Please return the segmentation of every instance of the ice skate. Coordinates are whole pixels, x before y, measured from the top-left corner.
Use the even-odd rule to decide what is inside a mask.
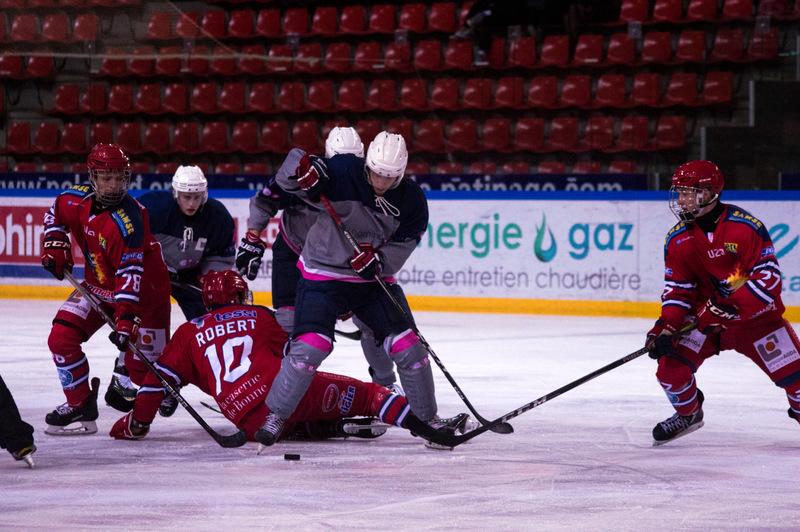
[[[127,368],[117,360],[115,361],[114,370],[112,377],[104,397],[107,405],[121,412],[125,413],[129,412],[133,409],[137,392],[136,386],[131,382]]]
[[[261,454],[264,447],[272,446],[278,439],[286,421],[274,413],[270,413],[261,427],[255,434],[256,441],[259,442],[258,454]]]
[[[470,421],[470,416],[465,413],[461,413],[451,418],[442,418],[436,417],[427,423],[437,431],[450,435],[460,435],[467,431],[467,427]],[[425,444],[427,448],[438,450],[453,450],[453,447],[445,446],[426,439]]]
[[[35,445],[31,444],[30,446],[27,446],[10,453],[14,459],[18,461],[24,461],[30,469],[34,468],[35,464],[33,460],[33,454],[37,449]]]
[[[159,406],[159,414],[163,417],[168,417],[172,416],[175,412],[177,408],[179,403],[177,399],[170,394],[168,392],[163,399]],[[180,391],[177,388],[176,391]]]
[[[97,398],[100,381],[96,377],[91,380],[90,393],[83,405],[79,407],[72,407],[67,403],[62,404],[46,416],[45,420],[48,426],[44,433],[58,436],[77,435],[85,435],[92,434],[97,432],[97,426],[95,421],[98,417]],[[77,423],[79,426],[69,427]]]
[[[677,413],[671,417],[657,424],[653,429],[652,433],[654,441],[652,446],[658,446],[696,431],[704,425],[702,405],[704,400],[702,392],[698,389],[698,410],[694,413],[687,416],[682,416]]]

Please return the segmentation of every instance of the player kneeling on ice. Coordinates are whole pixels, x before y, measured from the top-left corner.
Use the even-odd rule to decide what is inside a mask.
[[[203,301],[210,312],[179,327],[155,366],[163,376],[179,387],[192,384],[214,397],[222,413],[252,440],[270,413],[264,401],[281,366],[283,347],[288,337],[268,308],[249,304],[250,294],[245,281],[234,271],[210,272],[203,280]],[[300,434],[312,438],[357,436],[371,438],[381,435],[386,429],[385,424],[393,424],[406,428],[436,444],[439,436],[452,434],[463,429],[468,420],[466,415],[457,416],[438,430],[425,424],[411,413],[406,399],[377,384],[363,382],[346,376],[317,372],[294,413],[286,422],[283,433],[287,438],[296,435],[294,429],[300,429]],[[117,421],[109,433],[116,439],[140,439],[146,436],[165,393],[156,376],[149,374],[139,390],[133,411]],[[367,418],[348,419],[348,416],[371,416]]]
[[[646,337],[651,357],[658,360],[657,378],[675,409],[676,414],[653,427],[653,436],[656,446],[693,431],[703,426],[703,395],[697,386],[694,374],[704,361],[724,350],[733,349],[745,355],[761,368],[777,386],[785,390],[789,403],[788,415],[800,422],[800,342],[790,324],[783,318],[784,306],[781,299],[781,274],[772,241],[764,224],[748,212],[734,205],[722,203],[720,197],[724,187],[724,176],[716,165],[708,161],[692,161],[679,166],[672,177],[670,208],[681,221],[667,233],[665,244],[665,288],[663,292],[661,316]],[[697,327],[683,335],[676,332],[694,319]]]
[[[147,368],[129,349],[128,342],[134,342],[152,361],[159,356],[168,337],[170,313],[168,272],[162,258],[160,247],[151,234],[147,211],[127,193],[131,172],[129,159],[118,145],[100,143],[93,147],[87,159],[90,186],[76,186],[60,194],[44,218],[45,228],[41,261],[44,268],[60,280],[73,268],[70,232],[86,258],[84,286],[102,301],[114,318],[115,326],[109,338],[118,349],[125,351],[124,363],[128,376],[136,383],[140,383]],[[98,378],[89,380],[89,364],[81,346],[107,322],[94,308],[75,290],[61,306],[53,321],[48,342],[67,401],[46,416],[48,435],[96,433]],[[106,395],[106,401],[115,408],[128,412],[132,405],[111,385]],[[69,428],[75,422],[79,427]]]

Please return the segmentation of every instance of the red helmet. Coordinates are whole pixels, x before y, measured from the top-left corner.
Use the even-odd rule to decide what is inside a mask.
[[[120,146],[113,144],[99,143],[94,145],[87,158],[87,167],[91,170],[131,170],[129,159]]]
[[[87,159],[87,164],[90,182],[94,190],[97,200],[104,205],[112,206],[121,202],[127,192],[131,174],[131,167],[128,157],[118,145],[114,144],[97,143],[91,150]],[[102,185],[98,181],[98,176],[112,176],[118,179],[102,180]]]
[[[718,167],[712,162],[704,160],[696,160],[687,162],[679,166],[675,171],[672,177],[672,187],[687,187],[711,190],[715,195],[719,195],[722,191],[724,187],[724,178],[722,173]]]
[[[211,271],[203,277],[202,286],[202,297],[205,307],[209,310],[219,306],[245,303],[249,298],[249,291],[248,286],[244,279],[235,271],[231,270],[223,271]]]

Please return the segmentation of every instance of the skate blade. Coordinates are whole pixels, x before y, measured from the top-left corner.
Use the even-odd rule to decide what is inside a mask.
[[[391,425],[383,423],[373,423],[369,425],[363,425],[356,423],[346,423],[342,425],[342,431],[346,433],[349,436],[370,439],[379,437],[386,433],[387,430]]]
[[[653,447],[657,447],[676,440],[693,432],[699,429],[704,426],[704,421],[702,421],[692,426],[686,430],[680,433],[674,437],[668,440],[660,441],[653,441]]]
[[[56,436],[65,436],[88,435],[93,434],[97,432],[97,426],[95,421],[81,421],[65,426],[57,426],[49,425],[45,431],[45,434]],[[78,423],[78,426],[72,426]]]
[[[35,464],[31,455],[29,454],[21,459],[25,462],[29,469],[34,469],[35,465]]]
[[[269,447],[259,443],[257,447],[257,455],[260,455]]]
[[[426,448],[434,450],[443,451],[453,451],[454,447],[446,446],[432,442],[428,441],[425,441],[424,444]]]

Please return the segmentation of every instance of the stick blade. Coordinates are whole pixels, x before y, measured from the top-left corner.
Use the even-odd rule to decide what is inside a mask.
[[[213,435],[216,442],[221,446],[225,448],[234,448],[244,446],[247,442],[247,438],[245,432],[240,430],[234,434],[228,435]]]
[[[506,422],[503,422],[491,428],[490,430],[496,433],[501,434],[510,434],[514,432],[513,426]]]

